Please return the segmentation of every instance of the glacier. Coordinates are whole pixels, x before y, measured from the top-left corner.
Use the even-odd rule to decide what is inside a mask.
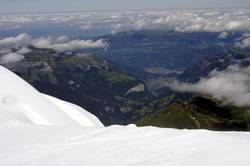
[[[167,128],[145,127],[138,127],[132,124],[127,126],[121,126],[115,125],[106,127],[94,116],[81,107],[39,92],[26,82],[10,71],[0,66],[0,166],[70,166],[135,166],[219,166],[223,165],[232,166],[249,166],[250,162],[250,132],[220,132],[204,130],[180,130]]]

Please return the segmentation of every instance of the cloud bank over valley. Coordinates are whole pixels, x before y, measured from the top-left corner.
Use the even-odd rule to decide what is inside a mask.
[[[79,34],[86,35],[95,35],[100,34],[115,33],[123,31],[138,30],[150,30],[154,29],[161,30],[170,30],[184,32],[197,32],[202,31],[211,32],[244,31],[250,31],[250,9],[209,9],[201,9],[193,10],[189,10],[136,10],[104,12],[89,12],[67,13],[34,14],[12,15],[0,15],[0,26],[3,32],[4,31],[18,32],[28,30],[31,28],[51,28],[53,33],[57,33],[56,29],[58,29],[57,25],[64,25],[66,28],[62,28],[62,32],[69,31],[73,33],[77,30]]]
[[[106,43],[103,39],[93,40],[85,40],[75,39],[71,40],[66,36],[60,36],[56,38],[49,36],[50,37],[33,38],[27,34],[23,33],[13,37],[0,38],[0,62],[1,64],[5,64],[12,63],[20,61],[24,59],[23,55],[29,53],[30,51],[29,46],[30,46],[41,49],[50,49],[54,50],[58,52],[72,51],[81,49],[98,48],[105,49],[109,46],[107,42]],[[12,50],[15,49],[14,51]]]
[[[232,65],[227,68],[227,69],[223,71],[219,71],[215,70],[210,73],[208,77],[204,78],[203,78],[198,82],[194,84],[179,82],[175,82],[169,86],[176,91],[185,92],[192,92],[205,94],[210,95],[215,98],[223,101],[228,104],[232,104],[236,106],[245,106],[250,107],[250,86],[249,88],[250,80],[250,67],[244,67],[246,68],[241,67],[238,65]]]

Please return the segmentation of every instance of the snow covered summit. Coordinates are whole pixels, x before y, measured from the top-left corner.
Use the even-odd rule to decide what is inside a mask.
[[[26,82],[16,75],[4,67],[0,66],[0,124],[7,123],[31,123],[37,125],[69,125],[92,126],[103,126],[101,122],[93,115],[89,113],[85,110],[73,104],[65,102],[56,98],[47,95],[43,95]]]

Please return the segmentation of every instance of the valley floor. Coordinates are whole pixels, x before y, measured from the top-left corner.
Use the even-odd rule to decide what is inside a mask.
[[[150,127],[139,128],[133,125],[127,126],[113,126],[105,128],[99,127],[84,127],[46,126],[25,125],[2,125],[0,128],[0,165],[5,166],[17,166],[21,165],[30,166],[100,166],[173,166],[220,166],[224,165],[231,166],[239,165],[240,166],[248,166],[250,162],[249,154],[250,150],[250,133],[240,132],[218,132],[203,130],[186,130],[166,129]]]

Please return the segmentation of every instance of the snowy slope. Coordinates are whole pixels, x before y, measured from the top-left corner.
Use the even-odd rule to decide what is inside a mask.
[[[99,120],[97,117],[80,107],[74,104],[64,101],[48,95],[45,94],[43,95],[58,107],[66,114],[75,121],[82,126],[89,126],[87,127],[94,126],[98,126],[103,127],[103,125]]]
[[[14,127],[0,127],[0,165],[7,166],[18,166],[22,165],[27,166],[171,166],[250,166],[250,133],[222,132],[216,132],[201,130],[186,130],[164,129],[149,127],[144,128],[115,126],[100,129],[96,128],[48,127],[20,126]]]
[[[45,96],[39,92],[31,86],[26,82],[10,71],[5,68],[0,66],[0,123],[31,123],[37,125],[70,125],[93,126],[103,126],[99,120],[85,110],[72,104],[64,102],[58,99],[52,98],[54,97]]]

